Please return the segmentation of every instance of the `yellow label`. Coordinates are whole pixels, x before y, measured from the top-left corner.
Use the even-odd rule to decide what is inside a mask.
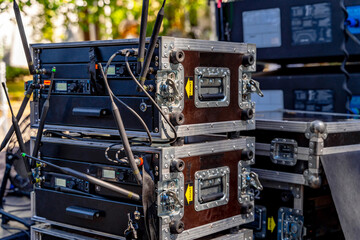
[[[273,232],[276,226],[276,224],[274,220],[274,217],[270,217],[272,218],[268,218],[268,224],[267,229],[271,231],[271,234]]]
[[[188,185],[185,195],[187,201],[187,205],[188,204],[193,201],[193,187],[194,186]]]
[[[189,80],[191,79],[189,77],[185,88],[187,95],[187,96],[189,99],[192,95],[193,97],[193,80]]]

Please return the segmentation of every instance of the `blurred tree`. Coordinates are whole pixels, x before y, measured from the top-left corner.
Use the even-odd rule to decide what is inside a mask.
[[[45,39],[50,41],[54,41],[54,34],[56,27],[56,22],[62,22],[64,27],[68,29],[71,25],[75,26],[78,25],[84,34],[84,40],[107,39],[123,38],[129,35],[130,30],[130,37],[138,33],[141,14],[142,0],[36,0],[18,0],[20,6],[25,14],[29,13],[30,7],[37,4],[39,7],[37,10],[38,14],[32,18],[32,24],[39,37],[37,40]],[[163,35],[171,34],[183,37],[207,38],[210,33],[209,19],[208,0],[168,0],[165,10],[165,17],[161,33]],[[148,23],[147,36],[150,35],[155,21],[157,13],[163,1],[155,0],[150,1]],[[12,4],[10,0],[0,0],[0,11],[9,8]],[[63,35],[63,40],[67,39],[67,35]]]

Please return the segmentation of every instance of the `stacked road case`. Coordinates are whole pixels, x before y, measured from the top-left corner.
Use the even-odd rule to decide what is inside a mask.
[[[261,95],[258,83],[251,78],[251,73],[255,71],[256,50],[254,45],[238,43],[223,43],[208,41],[159,37],[152,62],[149,79],[146,83],[150,93],[175,128],[176,134],[143,92],[138,92],[125,67],[125,59],[120,56],[114,58],[107,74],[110,85],[115,95],[130,106],[143,119],[156,142],[149,146],[143,143],[146,134],[136,118],[119,105],[128,134],[131,138],[133,154],[142,161],[137,163],[143,175],[143,186],[138,185],[132,170],[129,166],[111,113],[109,96],[102,89],[103,80],[98,71],[99,64],[104,65],[113,52],[123,49],[137,47],[137,40],[123,40],[54,44],[38,44],[32,46],[38,69],[56,67],[56,71],[49,109],[45,124],[46,129],[39,152],[39,157],[53,164],[82,172],[133,192],[143,197],[141,202],[132,201],[95,184],[64,174],[59,170],[43,164],[38,164],[34,172],[38,181],[32,199],[34,220],[48,224],[63,231],[84,231],[110,238],[145,239],[196,239],[236,228],[254,220],[254,204],[253,189],[262,189],[255,173],[251,171],[250,165],[254,164],[255,138],[242,136],[242,131],[255,129],[254,115],[255,103],[251,101],[251,93],[256,92]],[[41,89],[35,96],[31,109],[32,126],[37,127],[49,89]],[[228,237],[238,239],[252,239],[248,231],[244,230]],[[33,81],[46,84],[49,76],[36,74]],[[33,229],[34,236],[46,232],[39,227]],[[171,145],[164,141],[177,136],[177,141]],[[131,68],[136,65],[136,57],[129,58]],[[227,133],[226,137],[210,135],[216,133]]]
[[[255,192],[256,204],[256,221],[252,224],[252,228],[256,229],[254,233],[257,239],[344,239],[339,220],[344,214],[341,209],[352,206],[350,202],[342,203],[337,199],[343,199],[346,195],[346,191],[353,191],[344,186],[341,191],[334,188],[334,176],[329,174],[335,170],[342,180],[347,178],[341,169],[331,169],[336,166],[333,161],[339,161],[335,155],[340,154],[343,165],[350,167],[347,154],[353,153],[357,154],[360,149],[359,141],[360,121],[346,114],[331,114],[311,112],[287,111],[280,111],[275,114],[271,112],[258,113],[256,123],[256,130],[253,134],[256,138],[256,163],[252,169],[257,174],[265,189],[261,192]],[[349,223],[341,222],[341,226],[346,228]]]

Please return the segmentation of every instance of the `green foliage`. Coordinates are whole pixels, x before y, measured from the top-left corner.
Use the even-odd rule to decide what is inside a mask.
[[[30,10],[29,6],[37,3],[40,7],[39,14],[32,19],[34,28],[39,40],[45,39],[50,41],[54,41],[54,31],[56,19],[60,19],[64,22],[64,26],[68,28],[72,25],[78,25],[83,32],[85,40],[89,40],[90,25],[93,24],[96,28],[96,39],[112,39],[125,37],[123,28],[119,30],[119,25],[121,26],[124,21],[132,21],[139,25],[141,14],[142,0],[37,0],[18,0],[20,6],[25,14]],[[198,25],[198,20],[208,16],[208,11],[207,0],[168,0],[165,9],[165,16],[162,29],[160,34],[164,35],[171,34],[175,34],[184,37],[190,37],[196,35],[192,29]],[[150,36],[156,17],[156,15],[161,6],[162,1],[150,0],[147,35]],[[0,0],[0,10],[10,6],[10,0]],[[200,29],[201,37],[206,39],[206,32],[210,29]],[[138,34],[139,27],[137,27],[134,34]],[[66,40],[66,35],[62,37]]]
[[[7,86],[8,90],[11,100],[15,100],[20,101],[24,98],[24,81],[14,81],[12,82],[7,82]]]
[[[18,78],[29,75],[29,70],[27,68],[23,68],[7,66],[6,69],[6,78],[7,82],[13,82]]]

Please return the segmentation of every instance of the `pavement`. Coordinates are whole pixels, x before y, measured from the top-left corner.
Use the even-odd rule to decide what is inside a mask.
[[[18,217],[30,219],[31,215],[30,204],[30,198],[26,197],[7,196],[5,199],[4,208],[5,211],[14,215]],[[10,221],[9,223],[0,228],[0,239],[11,236],[12,235],[20,232],[26,230],[26,227],[19,223],[18,222]]]

